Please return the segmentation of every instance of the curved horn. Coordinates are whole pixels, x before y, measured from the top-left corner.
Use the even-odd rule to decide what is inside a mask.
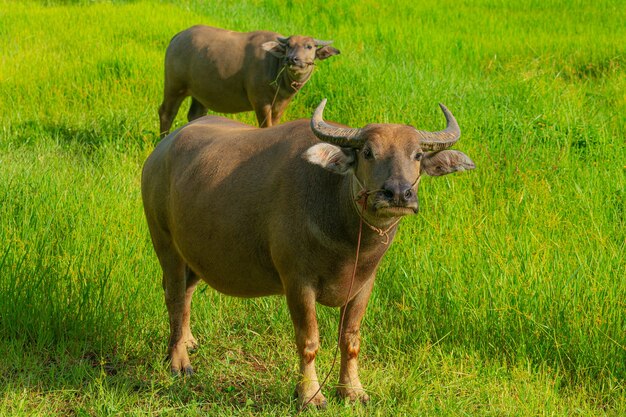
[[[449,148],[459,140],[461,132],[457,121],[447,108],[443,104],[439,104],[446,118],[447,124],[445,130],[433,132],[417,130],[420,136],[420,143],[424,151],[438,151]]]
[[[289,42],[289,38],[287,37],[288,38],[282,37],[277,37],[278,42],[282,44],[287,44]]]
[[[359,148],[363,145],[363,141],[360,137],[361,129],[357,128],[345,128],[333,126],[327,123],[323,119],[323,111],[327,101],[327,99],[323,99],[316,109],[311,119],[311,128],[316,137],[321,140],[342,147]]]

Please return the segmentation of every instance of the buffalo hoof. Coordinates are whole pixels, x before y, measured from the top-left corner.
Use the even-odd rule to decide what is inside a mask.
[[[298,394],[296,390],[293,397],[298,399],[298,409],[301,410],[311,408],[323,410],[327,408],[327,401],[325,397],[320,393],[319,393],[312,398],[309,396],[302,399]]]
[[[185,345],[189,353],[194,353],[198,350],[199,345],[197,341],[194,336],[190,334],[186,339],[185,341]]]
[[[340,387],[337,390],[337,395],[341,398],[349,402],[353,403],[357,401],[364,405],[368,403],[370,399],[369,395],[362,389],[352,389]]]
[[[199,347],[199,345],[195,340],[193,341],[188,341],[187,344],[187,349],[189,353],[196,353]]]
[[[327,401],[324,397],[323,399],[319,401],[315,399],[309,402],[308,401],[308,400],[303,402],[299,405],[298,409],[300,410],[307,409],[314,409],[325,410],[327,407]]]
[[[186,366],[181,369],[172,367],[171,372],[172,376],[176,377],[180,375],[187,377],[193,376],[194,372],[193,368],[191,365],[187,365],[189,366]]]

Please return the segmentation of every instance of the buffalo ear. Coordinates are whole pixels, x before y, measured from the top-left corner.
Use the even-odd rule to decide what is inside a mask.
[[[465,153],[455,150],[444,150],[437,152],[429,152],[425,153],[421,161],[421,171],[430,176],[440,176],[460,171],[470,170],[476,168],[474,163]]]
[[[281,43],[276,41],[269,41],[267,42],[266,42],[261,45],[263,49],[278,58],[283,58],[285,55],[286,50],[285,46]]]
[[[316,50],[316,58],[320,60],[323,60],[328,58],[332,56],[340,54],[339,50],[331,46],[322,46]]]
[[[302,155],[304,159],[313,164],[318,165],[329,171],[342,175],[344,175],[352,171],[353,169],[355,158],[354,151],[350,149],[340,147],[326,143],[319,143],[306,150]]]

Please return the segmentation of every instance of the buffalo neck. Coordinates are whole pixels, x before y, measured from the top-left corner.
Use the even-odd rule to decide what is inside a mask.
[[[314,239],[336,252],[340,252],[349,257],[354,256],[355,245],[358,238],[361,219],[355,199],[359,190],[354,188],[350,175],[340,175],[324,171],[312,165],[306,168],[311,170],[311,177],[315,180],[304,182],[294,190],[294,194],[301,194],[304,204],[294,209],[305,213],[307,226]],[[382,236],[367,225],[365,222],[384,230],[396,219],[390,221],[377,218],[370,214],[366,213],[362,227],[362,251],[371,255],[379,254],[381,256],[389,246],[395,234],[396,227],[391,227],[386,236]]]
[[[395,235],[400,218],[380,218],[371,213],[366,202],[366,207],[363,206],[363,198],[368,199],[367,195],[363,196],[362,192],[364,191],[358,181],[353,180],[354,174],[349,174],[343,177],[343,185],[341,188],[340,198],[343,203],[341,205],[346,221],[350,226],[351,234],[357,235],[360,227],[362,230],[362,240],[365,245],[374,247],[379,246],[386,246],[390,245]]]
[[[309,79],[313,71],[313,66],[309,65],[303,72],[299,73],[294,73],[287,67],[289,66],[284,66],[282,70],[283,74],[281,82],[281,88],[291,94],[292,94],[300,90]]]

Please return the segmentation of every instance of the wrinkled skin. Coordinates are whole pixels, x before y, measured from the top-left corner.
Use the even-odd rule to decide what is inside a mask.
[[[399,218],[418,211],[417,179],[421,174],[442,175],[475,167],[471,160],[460,151],[424,152],[414,129],[409,126],[374,123],[363,128],[363,146],[356,150],[318,141],[312,132],[308,120],[299,120],[264,129],[255,128],[220,117],[205,116],[172,133],[159,143],[144,165],[142,177],[142,194],[146,216],[153,244],[163,271],[163,283],[170,324],[169,355],[172,372],[192,373],[192,368],[187,350],[196,346],[189,320],[192,294],[200,278],[222,293],[240,297],[253,297],[281,294],[285,296],[294,328],[301,375],[296,385],[299,406],[325,407],[326,400],[320,388],[314,364],[319,345],[316,303],[339,308],[345,313],[344,331],[339,338],[341,356],[338,394],[348,400],[367,402],[369,398],[359,379],[360,324],[373,288],[377,266],[389,246],[372,227],[387,230],[389,241],[393,240]],[[364,226],[358,265],[352,282],[360,217],[355,201],[362,190],[360,183],[371,192],[360,201],[365,205],[363,217],[371,227]]]
[[[309,79],[312,74],[315,60],[323,60],[341,53],[326,42],[303,36],[293,36],[285,38],[275,32],[261,31],[242,33],[198,25],[181,32],[172,38],[166,52],[164,83],[164,98],[159,110],[161,138],[168,133],[184,97],[191,96],[192,102],[187,116],[190,121],[205,115],[208,109],[223,113],[235,113],[254,110],[260,127],[267,127],[277,124],[288,105],[296,94]]]

